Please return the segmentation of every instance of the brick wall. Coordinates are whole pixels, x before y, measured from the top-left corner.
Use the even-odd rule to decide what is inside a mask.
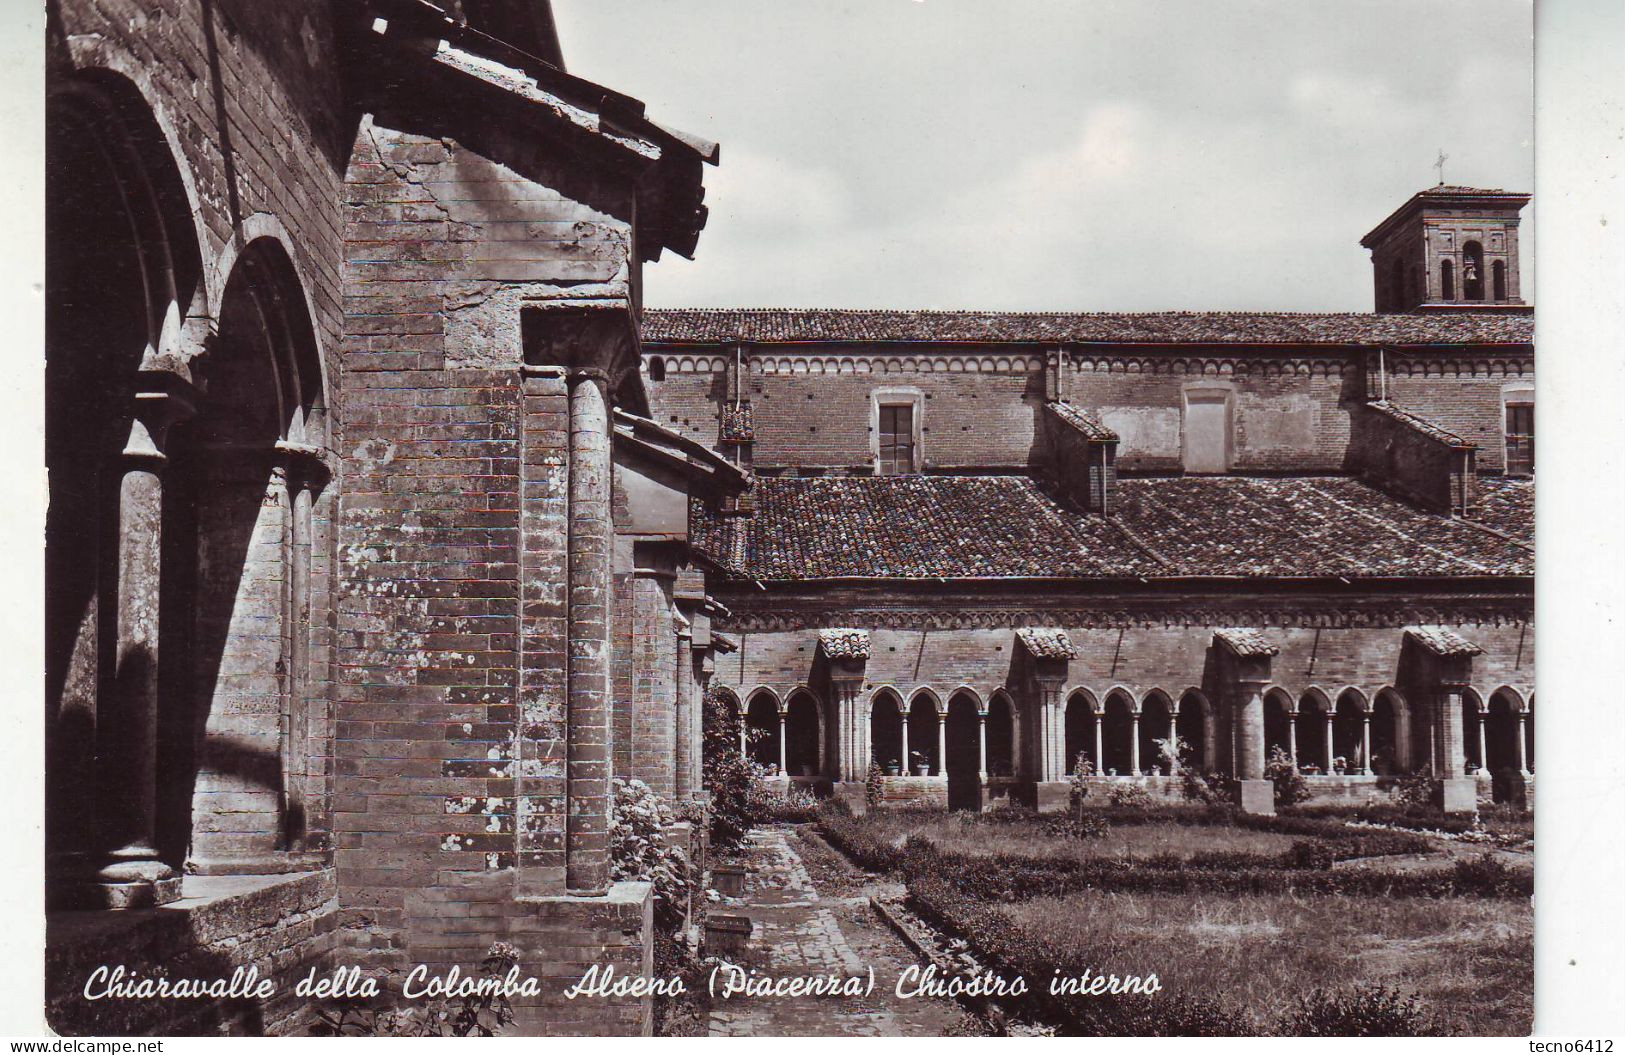
[[[933,349],[910,345],[889,356],[886,348],[785,350],[765,345],[747,356],[742,397],[752,402],[756,428],[755,465],[769,469],[786,466],[867,469],[872,465],[871,393],[880,388],[918,389],[922,394],[924,468],[940,471],[973,468],[1031,469],[1042,465],[1042,358],[998,349]],[[1120,435],[1119,465],[1125,472],[1181,470],[1184,392],[1190,384],[1221,384],[1231,389],[1232,470],[1239,472],[1342,472],[1350,467],[1351,418],[1366,397],[1360,353],[1334,351],[1303,354],[1255,349],[1207,351],[1174,347],[1151,352],[1127,346],[1072,355],[1065,386],[1073,403],[1091,410]],[[1529,355],[1486,348],[1482,354],[1391,353],[1387,398],[1480,445],[1479,470],[1501,472],[1502,386],[1533,378]],[[648,383],[653,415],[662,423],[708,445],[718,445],[719,409],[729,395],[731,354],[649,345],[644,360],[660,357],[666,377]]]

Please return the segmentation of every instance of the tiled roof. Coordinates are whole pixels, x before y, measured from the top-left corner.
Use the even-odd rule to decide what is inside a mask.
[[[1533,318],[1526,314],[1454,312],[1407,314],[1244,312],[1097,313],[758,309],[672,309],[644,311],[641,336],[645,343],[817,342],[1142,343],[1165,344],[1332,345],[1525,344],[1533,341]]]
[[[1120,479],[1116,509],[1125,526],[1158,551],[1180,574],[1195,575],[1390,577],[1532,575],[1532,552],[1460,520],[1419,510],[1350,477],[1187,477],[1168,479]]]
[[[1053,576],[1083,578],[1155,574],[1159,566],[1110,522],[1062,509],[1025,476],[758,477],[754,491],[755,513],[747,518],[714,515],[697,499],[690,538],[697,547],[741,575],[762,580],[796,580],[853,577],[914,579]]]
[[[1476,511],[1477,520],[1486,526],[1510,536],[1527,545],[1533,545],[1535,520],[1533,478],[1481,477],[1479,483],[1479,493]]]
[[[1421,511],[1349,477],[1200,477],[1119,480],[1117,512],[1109,519],[1061,507],[1026,476],[758,477],[755,516],[726,517],[695,500],[692,543],[735,575],[765,581],[811,580],[849,577],[894,579],[1059,577],[1078,579],[1153,576],[1330,577],[1466,577],[1532,574],[1532,551],[1467,522]]]
[[[1016,630],[1018,639],[1032,656],[1038,659],[1069,659],[1076,658],[1076,650],[1064,629],[1052,628],[1022,627]]]
[[[1378,400],[1366,404],[1370,409],[1396,420],[1429,437],[1454,448],[1471,449],[1476,446],[1427,419],[1386,400]]]
[[[1062,421],[1074,428],[1091,440],[1102,442],[1119,442],[1118,434],[1106,426],[1092,413],[1067,402],[1049,402],[1045,406]]]
[[[1405,629],[1405,634],[1424,648],[1440,656],[1472,656],[1482,654],[1484,650],[1452,630],[1442,626],[1412,626]]]
[[[1227,628],[1214,631],[1216,637],[1238,656],[1245,658],[1271,656],[1279,654],[1279,647],[1269,642],[1259,630],[1251,628]]]
[[[868,631],[859,629],[839,628],[818,630],[818,638],[820,646],[829,659],[865,659],[869,656],[870,636]]]

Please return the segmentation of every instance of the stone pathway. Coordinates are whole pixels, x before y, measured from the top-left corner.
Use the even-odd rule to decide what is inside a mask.
[[[871,968],[875,971],[873,993],[861,996],[790,997],[737,995],[716,1001],[708,1023],[710,1036],[943,1036],[962,1019],[960,1009],[950,1001],[927,998],[899,999],[894,992],[900,973],[917,959],[872,911],[868,896],[883,889],[879,881],[863,875],[816,837],[799,830],[779,828],[753,831],[748,838],[749,879],[744,898],[725,900],[717,909],[749,915],[754,925],[750,953],[740,965],[757,978],[779,979],[833,975],[866,979]]]

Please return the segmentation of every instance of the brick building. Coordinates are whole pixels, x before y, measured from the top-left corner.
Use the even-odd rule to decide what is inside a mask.
[[[653,122],[638,101],[566,73],[547,4],[530,0],[288,0],[66,0],[48,5],[47,457],[51,483],[47,549],[48,1021],[62,1033],[292,1032],[310,1009],[292,983],[345,963],[397,984],[411,967],[474,969],[494,940],[510,942],[547,994],[519,1008],[522,1032],[647,1032],[649,1000],[563,1002],[559,991],[593,962],[635,974],[650,963],[649,886],[612,881],[608,857],[611,774],[637,776],[680,800],[698,794],[697,700],[712,654],[712,602],[687,542],[689,500],[717,503],[744,488],[742,471],[704,446],[652,421],[637,361],[642,267],[668,250],[690,255],[705,220],[701,173],[718,148]],[[223,978],[249,965],[278,983],[270,1000],[88,1000],[87,979],[102,964],[144,977]]]
[[[1080,759],[1104,788],[1134,782],[1153,795],[1181,795],[1159,742],[1178,734],[1195,765],[1237,778],[1244,805],[1270,809],[1263,767],[1276,746],[1297,763],[1317,799],[1355,801],[1391,794],[1404,773],[1431,771],[1448,810],[1533,786],[1533,314],[1518,296],[1517,221],[1527,195],[1443,185],[1418,193],[1363,240],[1374,253],[1376,314],[1165,313],[1111,314],[738,310],[649,311],[644,319],[644,367],[655,420],[753,470],[755,485],[742,500],[694,504],[694,541],[715,569],[712,587],[737,650],[717,661],[715,683],[758,734],[744,747],[787,779],[860,802],[871,763],[882,767],[883,801],[939,801],[975,809],[1001,797],[1057,809]]]

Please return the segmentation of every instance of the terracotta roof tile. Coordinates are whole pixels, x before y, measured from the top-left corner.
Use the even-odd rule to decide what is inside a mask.
[[[1435,312],[1411,314],[1236,312],[1087,313],[1037,312],[887,311],[785,309],[669,309],[644,311],[641,333],[644,343],[821,342],[1130,343],[1176,344],[1331,345],[1527,344],[1533,341],[1533,316],[1513,313]]]
[[[1452,630],[1442,626],[1412,626],[1405,629],[1406,636],[1417,642],[1422,647],[1439,656],[1470,656],[1482,654],[1483,649]]]
[[[1091,440],[1102,442],[1119,442],[1119,437],[1117,433],[1102,423],[1093,413],[1068,402],[1050,402],[1045,405],[1058,419],[1074,428]]]
[[[1534,479],[1510,477],[1481,477],[1479,483],[1479,491],[1476,514],[1478,521],[1527,545],[1534,545]]]
[[[1246,658],[1279,655],[1279,647],[1267,640],[1260,630],[1250,628],[1227,628],[1215,630],[1215,636],[1238,656]]]
[[[1016,629],[1017,638],[1032,656],[1039,659],[1076,659],[1076,650],[1064,629],[1050,628],[1024,627]]]
[[[1077,513],[1058,504],[1026,476],[758,477],[754,517],[724,516],[695,499],[691,529],[693,544],[739,577],[781,581],[854,577],[892,579],[1059,577],[1078,579],[1153,576],[1326,577],[1477,577],[1533,574],[1531,550],[1463,521],[1415,509],[1350,477],[1202,477],[1120,480],[1117,513],[1111,518]]]
[[[844,628],[832,628],[818,630],[818,638],[820,646],[829,659],[868,659],[870,644],[870,636],[867,630]]]
[[[1372,410],[1389,417],[1429,437],[1454,448],[1475,449],[1476,445],[1467,441],[1429,420],[1415,413],[1386,400],[1379,400],[1365,404]]]

